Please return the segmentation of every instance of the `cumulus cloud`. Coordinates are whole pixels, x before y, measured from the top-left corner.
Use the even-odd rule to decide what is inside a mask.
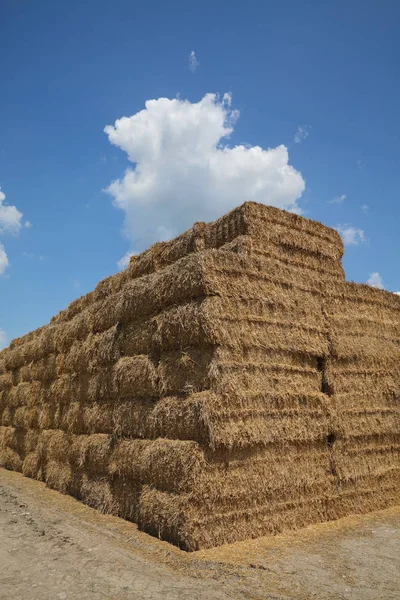
[[[196,104],[186,100],[162,98],[147,101],[143,110],[129,117],[124,117],[104,129],[110,142],[126,152],[134,167],[128,168],[122,178],[112,182],[106,191],[113,197],[114,205],[125,212],[125,231],[132,244],[132,249],[139,250],[154,241],[168,239],[192,225],[193,221],[214,219],[247,200],[252,200],[299,212],[298,200],[306,186],[301,174],[289,165],[288,149],[283,145],[266,149],[259,146],[239,145],[231,147],[228,143],[239,115],[238,111],[231,109],[231,97],[228,93],[221,98],[213,94],[207,94]]]
[[[367,241],[365,233],[362,229],[353,227],[346,224],[347,225],[339,225],[335,228],[338,231],[342,238],[344,245],[358,245]]]
[[[343,194],[342,195],[335,197],[328,201],[326,201],[330,204],[342,204],[345,200],[347,195]]]
[[[384,285],[381,277],[379,273],[378,272],[374,272],[372,273],[371,273],[368,280],[367,279],[367,284],[373,287],[379,288],[380,289],[384,289]]]
[[[6,196],[0,187],[0,234],[10,233],[16,235],[20,230],[22,226],[22,219],[23,215],[15,206],[6,204],[5,202]],[[4,247],[2,243],[0,243],[0,275],[3,275],[9,264],[8,258]]]
[[[0,234],[5,233],[10,233],[15,234],[19,232],[21,228],[22,224],[22,213],[14,206],[5,204],[5,195],[0,189]]]
[[[0,350],[6,347],[7,345],[7,338],[5,333],[4,330],[0,329]]]
[[[400,296],[400,291],[396,292],[394,292],[395,294]]]
[[[194,51],[193,50],[190,52],[189,59],[189,68],[193,73],[196,72],[197,69],[200,63],[199,63],[197,59]]]
[[[307,125],[299,125],[294,136],[294,140],[296,144],[302,143],[309,135],[309,131],[310,127]]]

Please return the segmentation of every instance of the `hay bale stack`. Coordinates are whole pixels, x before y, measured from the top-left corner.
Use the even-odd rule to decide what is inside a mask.
[[[192,229],[170,242],[157,244],[132,260],[125,271],[100,282],[94,291],[72,303],[46,326],[12,342],[0,355],[0,464],[46,482],[50,487],[73,495],[97,509],[137,521],[142,529],[191,550],[254,537],[398,502],[399,422],[398,418],[400,302],[395,296],[345,282],[341,261],[343,247],[338,233],[322,225],[271,207],[248,202],[212,224],[196,223]]]

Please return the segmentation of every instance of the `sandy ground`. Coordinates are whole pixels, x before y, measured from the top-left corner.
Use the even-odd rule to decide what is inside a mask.
[[[48,489],[41,483],[27,479],[18,474],[0,469],[0,600],[62,600],[101,599],[124,600],[145,599],[162,600],[243,599],[272,600],[400,600],[400,507],[364,516],[354,517],[312,527],[294,533],[229,545],[215,549],[188,554],[138,531],[135,525],[114,517],[102,515],[70,498]]]

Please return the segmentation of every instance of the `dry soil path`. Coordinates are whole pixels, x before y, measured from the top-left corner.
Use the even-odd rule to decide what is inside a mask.
[[[400,600],[400,509],[392,509],[371,515],[313,527],[300,532],[188,554],[137,531],[136,526],[116,518],[100,514],[70,498],[49,490],[42,484],[0,469],[0,600],[136,600],[186,600],[252,599],[257,600],[309,600]]]

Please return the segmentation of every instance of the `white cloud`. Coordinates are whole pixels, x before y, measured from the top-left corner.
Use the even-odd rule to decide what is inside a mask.
[[[5,271],[9,264],[8,258],[6,253],[4,247],[0,241],[0,275],[3,275]]]
[[[0,234],[9,233],[16,235],[20,230],[22,226],[22,219],[23,215],[15,206],[6,204],[5,202],[6,196],[0,189]],[[0,275],[3,275],[9,264],[8,258],[6,252],[2,243],[0,243]]]
[[[367,214],[369,210],[369,205],[365,204],[364,205],[363,204],[361,208],[363,212],[363,213]]]
[[[189,59],[189,69],[194,73],[197,69],[200,63],[199,63],[197,59],[194,51],[193,50],[190,52]]]
[[[394,292],[395,294],[400,296],[400,291],[396,292]]]
[[[137,254],[137,252],[127,252],[121,259],[117,261],[117,265],[119,269],[119,270],[123,270],[128,267],[130,260],[131,257]]]
[[[213,94],[207,94],[201,101],[194,103],[177,98],[172,100],[165,98],[146,101],[145,109],[129,117],[124,117],[116,121],[115,125],[104,128],[110,142],[126,152],[129,159],[136,166],[127,169],[122,178],[112,182],[106,191],[113,197],[114,205],[125,212],[125,232],[132,242],[134,250],[139,250],[158,240],[168,239],[191,226],[197,220],[210,220],[216,218],[248,199],[293,211],[299,211],[298,201],[306,185],[301,174],[288,164],[288,149],[283,145],[273,148],[264,149],[259,146],[238,145],[231,147],[227,143],[240,112],[231,109],[231,95],[225,94],[222,99]]]
[[[0,350],[5,348],[7,345],[7,337],[4,331],[5,330],[0,329]]]
[[[305,140],[309,135],[309,131],[310,127],[307,125],[299,125],[294,136],[294,140],[296,144],[298,144]]]
[[[12,205],[8,205],[4,203],[6,196],[0,189],[0,234],[6,232],[14,234],[18,233],[21,228],[22,224],[21,220],[23,215],[16,207]]]
[[[32,225],[30,221],[25,221],[24,225],[26,229],[27,227],[28,229],[32,227]]]
[[[375,272],[370,274],[368,281],[367,279],[367,284],[373,287],[375,287],[380,289],[384,289],[384,287],[382,279],[379,273]]]
[[[364,231],[362,229],[353,227],[346,224],[347,225],[337,225],[336,229],[340,234],[345,245],[358,245],[367,241]]]
[[[347,195],[343,194],[340,196],[335,197],[328,201],[327,202],[327,203],[332,204],[342,204],[345,200]]]

